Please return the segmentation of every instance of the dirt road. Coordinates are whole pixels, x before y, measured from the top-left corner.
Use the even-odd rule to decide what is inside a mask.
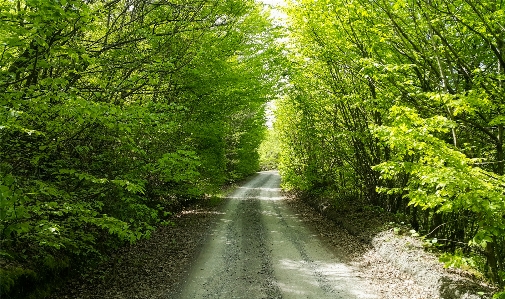
[[[197,259],[194,263],[182,289],[176,294],[171,294],[170,298],[347,298],[378,298],[352,268],[344,263],[338,255],[330,250],[295,214],[288,209],[280,194],[280,178],[277,172],[261,172],[235,191],[230,197],[223,214]]]
[[[368,225],[377,225],[373,220],[367,224],[360,214],[357,220],[351,214],[343,224],[365,234],[359,237],[352,234],[296,198],[282,199],[279,187],[280,178],[276,172],[261,172],[237,190],[222,205],[192,206],[172,216],[176,225],[159,227],[150,238],[121,249],[100,266],[85,272],[86,276],[71,279],[49,298],[56,299],[66,298],[85,299],[105,298],[112,299],[127,299],[248,298],[343,298],[410,299],[470,299],[489,298],[494,290],[469,278],[468,274],[444,268],[438,261],[437,257],[424,251],[420,241],[408,236],[396,235],[391,228],[369,237]],[[363,236],[372,241],[368,244],[362,243]],[[486,296],[479,295],[482,291]]]

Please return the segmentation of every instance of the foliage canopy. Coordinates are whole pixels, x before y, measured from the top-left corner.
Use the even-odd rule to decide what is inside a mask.
[[[505,11],[501,1],[445,0],[424,1],[420,0],[327,0],[323,1],[301,0],[292,2],[288,10],[290,31],[290,87],[285,90],[286,96],[279,101],[276,126],[281,142],[280,170],[286,187],[335,198],[335,205],[359,202],[400,214],[407,218],[415,229],[438,240],[449,251],[461,250],[466,254],[486,261],[479,266],[493,281],[503,285],[505,278],[505,196],[504,172],[505,158],[503,147],[504,128],[505,40]]]
[[[264,105],[270,98],[277,76],[274,57],[278,50],[272,43],[277,34],[268,21],[267,13],[253,0],[161,1],[1,0],[0,5],[0,184],[0,257],[3,266],[1,292],[14,294],[17,281],[41,281],[68,269],[71,263],[103,258],[106,250],[147,237],[156,225],[166,223],[167,215],[186,201],[205,197],[227,182],[247,176],[259,168],[257,149],[264,134]]]

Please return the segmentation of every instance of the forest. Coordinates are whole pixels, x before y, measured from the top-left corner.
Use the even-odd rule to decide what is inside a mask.
[[[302,0],[293,2],[288,12],[290,25],[290,85],[278,104],[276,128],[280,139],[280,170],[286,189],[295,189],[323,199],[330,198],[334,206],[362,205],[392,213],[411,225],[414,232],[447,253],[440,258],[449,266],[466,266],[478,268],[493,281],[503,286],[505,279],[505,176],[504,130],[505,120],[505,4],[501,1],[449,0],[332,0],[320,1]]]
[[[190,202],[205,201],[219,193],[222,187],[264,169],[279,168],[285,190],[331,202],[336,209],[350,204],[388,212],[412,226],[412,232],[442,252],[440,259],[448,266],[475,268],[497,286],[505,287],[505,52],[505,3],[499,0],[313,0],[286,1],[284,22],[273,22],[268,7],[255,0],[0,0],[0,277],[0,296],[41,298],[51,291],[51,285],[73,271],[98,265],[113,250],[149,237],[158,226],[173,224],[168,217]],[[275,106],[275,120],[272,130],[265,125],[267,106]]]
[[[261,7],[250,0],[180,0],[162,1],[124,0],[98,1],[66,0],[1,0],[0,5],[0,224],[1,296],[19,291],[20,287],[57,280],[72,269],[95,264],[106,258],[109,251],[148,237],[157,226],[169,224],[166,217],[186,202],[205,199],[217,193],[222,185],[235,181],[257,171],[259,164],[257,149],[265,133],[263,104],[271,98],[276,86],[276,49],[270,41],[275,38],[275,32]]]

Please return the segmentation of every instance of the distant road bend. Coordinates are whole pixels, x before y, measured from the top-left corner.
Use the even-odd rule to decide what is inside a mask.
[[[286,205],[282,199],[280,191],[280,177],[276,171],[260,172],[232,194],[224,209],[223,214],[197,259],[194,263],[182,289],[172,296],[179,299],[192,298],[329,298],[335,299],[379,298],[370,291],[366,282],[361,278],[320,240]]]

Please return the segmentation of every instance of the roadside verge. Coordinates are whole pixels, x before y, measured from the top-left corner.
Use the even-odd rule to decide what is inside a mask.
[[[467,272],[459,269],[446,269],[438,260],[435,254],[425,251],[420,240],[410,236],[396,233],[397,230],[387,227],[390,219],[387,214],[360,208],[338,211],[329,205],[308,197],[300,198],[294,195],[287,195],[291,207],[303,216],[304,220],[310,223],[321,236],[326,236],[329,243],[341,250],[346,251],[351,258],[350,262],[359,268],[367,278],[371,279],[385,298],[434,299],[467,299],[490,298],[496,290]],[[342,237],[342,229],[351,236]]]

